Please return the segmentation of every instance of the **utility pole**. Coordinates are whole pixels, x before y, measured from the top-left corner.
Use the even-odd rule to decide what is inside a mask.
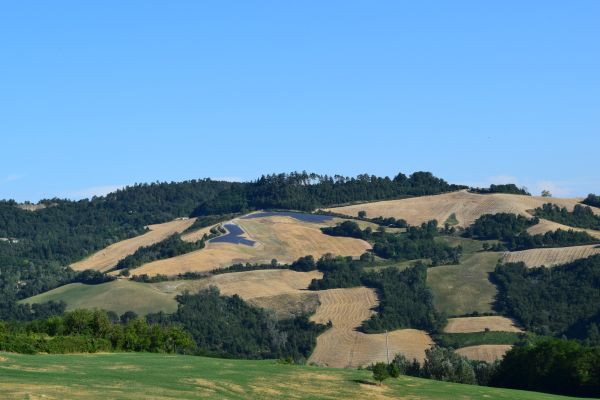
[[[386,345],[386,352],[387,362],[388,366],[390,364],[389,355],[388,337],[388,332],[386,329],[385,333]]]

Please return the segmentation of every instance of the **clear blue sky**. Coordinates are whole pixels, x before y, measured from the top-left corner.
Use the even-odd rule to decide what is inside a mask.
[[[536,192],[547,187],[557,195],[583,195],[600,190],[600,1],[389,1],[240,2],[168,1],[13,1],[0,4],[0,197],[34,201],[55,196],[77,198],[131,183],[209,177],[248,180],[265,173],[298,170],[349,175],[365,172],[380,175],[427,170],[452,182],[483,185],[511,180]]]

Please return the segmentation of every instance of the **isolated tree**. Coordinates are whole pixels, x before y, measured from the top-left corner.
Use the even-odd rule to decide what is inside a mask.
[[[373,378],[381,385],[384,380],[390,377],[387,364],[382,362],[378,362],[380,363],[376,363],[373,367]]]
[[[366,218],[367,214],[366,211],[362,210],[358,212],[358,218],[362,218],[360,219]]]
[[[543,197],[552,197],[552,195],[550,191],[546,190],[542,190],[541,195]]]

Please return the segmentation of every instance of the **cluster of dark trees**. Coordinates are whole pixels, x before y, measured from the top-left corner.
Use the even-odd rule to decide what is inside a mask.
[[[501,184],[497,185],[492,183],[489,188],[470,188],[469,191],[471,192],[483,194],[498,193],[502,193],[522,195],[526,195],[530,196],[530,194],[524,186],[520,188],[513,184]]]
[[[422,365],[416,360],[411,361],[398,354],[384,372],[378,372],[375,378],[402,375],[413,376],[450,382],[528,390],[573,396],[600,397],[600,347],[589,347],[575,341],[551,338],[542,338],[513,347],[502,360],[491,363],[480,361],[471,361],[454,352],[451,348],[436,347],[426,350],[426,356]]]
[[[495,246],[491,250],[502,250],[507,249],[512,251],[546,247],[563,247],[597,243],[599,240],[591,236],[587,232],[570,230],[567,231],[559,229],[553,232],[549,231],[544,234],[531,235],[527,232],[527,228],[540,222],[537,217],[529,219],[522,216],[508,213],[499,213],[497,214],[489,214],[483,215],[479,218],[469,227],[464,231],[464,236],[482,240],[491,240],[495,239],[503,242],[503,246]]]
[[[530,219],[523,216],[510,213],[498,213],[496,214],[485,214],[478,218],[472,225],[465,229],[464,236],[471,237],[480,240],[491,240],[495,239],[505,241],[507,241],[518,235],[525,233],[528,228],[539,223],[539,218],[534,218]]]
[[[306,360],[316,344],[316,337],[328,327],[309,321],[307,316],[298,316],[290,319],[278,320],[263,309],[250,306],[238,296],[221,296],[217,288],[211,287],[194,294],[185,293],[177,296],[178,310],[174,314],[168,315],[161,313],[147,315],[147,320],[166,326],[176,325],[183,327],[191,336],[195,343],[197,353],[207,355],[238,358],[291,358],[295,360]]]
[[[600,256],[597,255],[552,268],[528,268],[522,263],[515,263],[498,265],[492,274],[491,278],[499,290],[496,306],[497,310],[518,320],[527,330],[543,335],[563,336],[584,340],[589,344],[600,345],[600,277]]]
[[[435,346],[425,351],[425,359],[422,366],[418,360],[414,359],[410,361],[400,354],[396,355],[390,366],[401,375],[405,375],[456,383],[471,384],[476,384],[484,386],[489,385],[498,364],[489,364],[485,362],[477,361],[472,361],[456,353],[452,349]]]
[[[371,253],[366,253],[357,260],[347,257],[326,255],[317,261],[316,268],[323,273],[323,279],[314,279],[309,286],[309,290],[320,290],[361,286],[366,286],[376,289],[380,301],[375,315],[370,319],[363,322],[361,329],[367,333],[377,333],[402,328],[410,328],[421,329],[434,332],[439,330],[446,322],[445,317],[434,309],[432,293],[426,284],[427,267],[420,263],[415,266],[401,271],[392,267],[376,272],[370,272],[364,268],[372,265],[373,259]]]
[[[382,229],[374,231],[368,227],[362,231],[355,221],[345,221],[333,227],[320,228],[323,233],[334,236],[342,236],[358,238],[366,240],[373,244],[373,253],[380,257],[399,261],[421,259],[428,258],[432,260],[433,265],[458,264],[462,253],[461,246],[453,247],[444,242],[434,240],[438,234],[437,221],[433,220],[416,227],[410,226],[405,233],[390,233]]]
[[[323,290],[335,288],[346,288],[360,286],[362,283],[361,278],[364,266],[370,265],[372,258],[367,252],[360,259],[356,260],[351,257],[347,257],[327,255],[320,258],[314,267],[323,273],[323,279],[313,279],[309,286],[309,290]]]
[[[162,326],[158,324],[150,324],[143,318],[130,318],[125,314],[120,320],[116,314],[98,310],[76,310],[60,316],[56,316],[27,323],[0,323],[0,350],[14,352],[33,354],[41,352],[48,353],[90,352],[105,351],[122,351],[180,353],[190,353],[194,351],[194,343],[190,335],[177,325]]]
[[[132,269],[153,261],[163,259],[170,258],[204,248],[206,238],[193,242],[182,241],[180,234],[174,234],[166,239],[157,243],[147,246],[141,247],[132,254],[118,261],[115,269],[120,270],[127,270]]]
[[[551,203],[548,203],[535,210],[536,216],[570,226],[588,229],[600,230],[600,216],[596,215],[590,207],[580,205],[580,204],[575,205],[573,211],[569,212],[566,207],[562,208]]]
[[[489,385],[500,387],[547,392],[564,395],[594,397],[600,397],[600,347],[589,347],[575,341],[555,339],[546,339],[527,345],[513,347],[504,357],[492,374]]]
[[[429,332],[437,332],[446,324],[446,317],[437,311],[433,305],[433,296],[426,283],[427,273],[427,267],[421,263],[413,267],[401,270],[394,268],[387,268],[380,271],[364,274],[362,281],[363,285],[377,289],[380,301],[376,314],[362,323],[362,330],[367,333],[377,333],[400,328],[413,328],[425,330]]]
[[[242,184],[234,184],[227,190],[221,193],[217,199],[203,202],[193,211],[193,216],[243,212],[258,209],[287,209],[309,211],[317,208],[361,201],[371,201],[398,198],[405,196],[420,196],[458,190],[467,187],[456,185],[452,185],[428,172],[416,172],[408,177],[400,173],[392,179],[388,177],[380,177],[364,174],[355,177],[331,176],[302,172],[296,172],[288,174],[276,174],[263,176],[258,180]]]
[[[600,196],[598,195],[593,194],[589,194],[586,199],[585,199],[581,202],[586,205],[596,207],[600,207]]]

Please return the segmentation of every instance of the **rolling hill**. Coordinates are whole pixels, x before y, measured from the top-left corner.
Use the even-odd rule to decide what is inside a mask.
[[[176,355],[123,353],[119,354],[42,355],[34,356],[0,353],[0,370],[2,374],[0,397],[7,399],[39,398],[58,399],[68,398],[89,399],[147,399],[166,398],[189,399],[246,399],[250,398],[271,399],[315,399],[319,398],[336,399],[365,398],[382,399],[446,400],[458,398],[466,400],[484,399],[497,400],[565,400],[573,398],[540,393],[442,382],[403,376],[397,379],[389,379],[381,386],[374,384],[370,371],[360,370],[325,368],[309,366],[283,365],[271,360],[257,361],[222,359]]]
[[[454,214],[459,226],[466,227],[472,224],[476,219],[485,214],[512,213],[532,217],[528,211],[539,207],[548,202],[564,207],[570,210],[583,199],[578,198],[566,199],[497,193],[489,194],[481,194],[471,193],[464,190],[436,195],[358,204],[325,209],[332,212],[352,216],[357,216],[359,211],[366,211],[367,217],[372,218],[383,216],[403,219],[412,225],[417,225],[435,218],[441,225]],[[595,214],[600,215],[600,209],[594,209]]]

